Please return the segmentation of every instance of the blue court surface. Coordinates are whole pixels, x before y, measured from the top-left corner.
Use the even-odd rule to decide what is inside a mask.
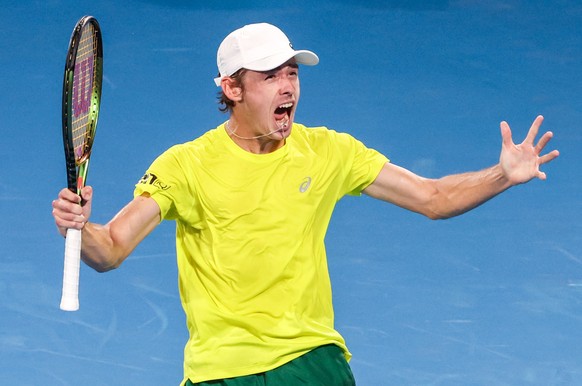
[[[227,119],[217,110],[215,54],[220,41],[231,31],[247,23],[266,21],[283,28],[297,48],[311,49],[321,57],[319,66],[300,68],[302,91],[297,121],[312,126],[322,125],[351,134],[387,155],[393,162],[428,177],[479,169],[496,163],[501,146],[499,122],[506,119],[520,143],[537,114],[546,116],[542,129],[556,133],[547,150],[558,148],[562,156],[544,168],[549,178],[513,188],[464,216],[437,222],[367,197],[341,199],[326,237],[338,328],[353,354],[351,364],[359,385],[582,385],[582,12],[580,1],[503,0],[387,1],[320,0],[316,2],[141,0],[113,1],[20,0],[3,2],[0,11],[1,76],[0,209],[4,221],[0,225],[0,385],[177,385],[182,377],[183,347],[188,337],[177,289],[173,223],[162,223],[116,271],[100,274],[83,265],[81,272],[81,309],[74,313],[59,311],[64,243],[53,225],[51,202],[66,182],[60,132],[62,75],[68,41],[75,22],[86,13],[97,17],[103,30],[105,65],[101,114],[88,182],[96,189],[92,221],[106,222],[132,197],[133,186],[156,156],[173,144],[190,140]]]

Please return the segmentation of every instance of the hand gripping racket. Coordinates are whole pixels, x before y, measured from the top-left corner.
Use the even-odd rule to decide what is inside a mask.
[[[103,56],[101,33],[97,20],[91,16],[85,16],[78,21],[71,36],[67,55],[64,74],[62,108],[62,130],[66,164],[68,189],[79,194],[85,184],[91,151],[96,129],[99,111],[101,95]],[[62,295],[60,309],[68,311],[76,311],[79,307],[78,294],[81,248],[81,230],[68,229],[66,236]]]

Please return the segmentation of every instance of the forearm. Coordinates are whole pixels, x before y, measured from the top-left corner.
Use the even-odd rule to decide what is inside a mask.
[[[443,219],[453,217],[466,212],[480,205],[508,188],[512,185],[505,175],[501,167],[497,165],[480,171],[451,175],[437,179],[424,178],[394,164],[386,163],[373,183],[364,190],[365,193],[375,198],[389,202],[401,207],[424,215],[432,219]]]
[[[82,259],[85,263],[101,273],[117,268],[135,248],[160,222],[160,213],[158,205],[153,199],[146,197],[137,197],[127,205],[106,225],[102,225],[91,223],[86,223],[83,229]]]
[[[81,252],[82,260],[89,266],[99,272],[105,272],[117,268],[125,258],[120,249],[116,247],[110,232],[110,226],[91,223],[87,222],[82,231],[82,248]]]
[[[510,187],[511,183],[505,176],[500,166],[496,165],[483,170],[453,175],[434,180],[429,180],[432,187],[432,193],[424,214],[433,219],[442,219],[457,216],[477,207]]]

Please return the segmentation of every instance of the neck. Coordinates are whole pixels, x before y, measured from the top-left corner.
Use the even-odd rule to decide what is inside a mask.
[[[270,153],[280,148],[285,145],[286,141],[285,137],[278,139],[269,137],[281,130],[279,129],[274,130],[265,134],[253,136],[245,136],[237,133],[238,126],[235,122],[231,124],[232,120],[228,120],[225,125],[225,129],[227,133],[236,144],[243,149],[252,153],[259,154],[263,154]]]

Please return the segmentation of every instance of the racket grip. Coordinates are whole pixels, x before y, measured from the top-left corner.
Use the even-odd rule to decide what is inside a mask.
[[[81,255],[81,230],[73,229],[68,229],[66,235],[64,264],[63,281],[62,296],[60,305],[60,309],[66,311],[77,311],[79,308],[78,292],[79,286],[79,279]]]

